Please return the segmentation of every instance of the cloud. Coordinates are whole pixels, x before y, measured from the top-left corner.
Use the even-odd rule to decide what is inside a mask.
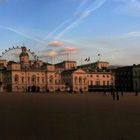
[[[24,37],[31,40],[35,41],[44,45],[45,43],[42,41],[34,37],[29,36],[26,34],[16,29],[9,27],[0,25],[0,29],[6,30],[14,33]]]
[[[140,31],[134,31],[132,32],[124,33],[122,36],[122,38],[135,38],[140,37]]]
[[[79,49],[75,47],[66,47],[64,48],[59,50],[58,52],[60,55],[63,54],[76,54],[77,53]]]
[[[50,42],[49,41],[48,46],[55,47],[61,47],[65,44],[63,42],[55,40],[55,41]]]
[[[62,36],[68,32],[73,28],[77,26],[79,24],[94,11],[102,6],[106,1],[107,0],[96,0],[92,1],[88,0],[82,0],[80,4],[77,8],[73,15],[69,18],[56,27],[56,29],[55,29],[46,36],[45,39],[52,38],[58,39],[62,37]]]
[[[49,57],[53,57],[57,56],[58,53],[56,53],[58,52],[51,49],[49,50],[45,50],[40,53],[39,58],[43,58],[47,57],[51,58]]]
[[[44,39],[45,40],[49,38],[53,38],[51,37],[55,36],[56,33],[59,32],[60,29],[60,31],[64,29],[62,28],[65,28],[67,25],[68,24],[72,22],[80,11],[81,11],[83,7],[86,3],[88,0],[82,0],[82,1],[72,16],[64,21],[59,25],[52,31],[49,33],[48,34]]]
[[[111,43],[109,39],[110,38],[100,38],[95,40],[94,39],[95,44],[103,46],[107,46],[111,45]],[[92,42],[92,40],[89,40],[89,42]]]
[[[118,8],[117,7],[115,11],[118,13],[129,15],[138,16],[140,16],[140,1],[138,0],[115,0],[120,3],[120,6]]]
[[[111,40],[118,40],[118,39],[122,39],[125,40],[125,39],[137,39],[137,38],[140,38],[140,31],[131,31],[131,32],[120,33],[122,34],[114,35],[114,36],[107,37],[110,38]],[[107,41],[106,39],[105,41]],[[107,38],[106,38],[107,39]]]
[[[84,9],[81,8],[85,5],[81,6],[80,11],[78,6],[78,9],[74,14],[75,19],[71,22],[68,24],[70,25],[68,25],[58,34],[57,34],[55,38],[59,39],[60,38],[66,33],[73,28],[79,24],[87,17],[94,11],[102,6],[106,1],[107,0],[96,0],[93,2],[88,6]],[[85,3],[86,5],[87,0]],[[78,13],[80,14],[77,14]]]
[[[53,50],[48,52],[47,51],[46,56],[51,57],[55,57],[57,54],[57,52]]]

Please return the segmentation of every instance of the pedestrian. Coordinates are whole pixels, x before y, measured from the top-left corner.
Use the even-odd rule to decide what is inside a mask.
[[[115,93],[113,91],[112,94],[113,100],[115,100]]]
[[[135,91],[135,96],[138,96],[138,91]]]
[[[121,91],[121,96],[123,96],[123,91]]]
[[[117,102],[119,99],[119,94],[117,94]]]
[[[80,87],[80,92],[82,95],[83,91]]]

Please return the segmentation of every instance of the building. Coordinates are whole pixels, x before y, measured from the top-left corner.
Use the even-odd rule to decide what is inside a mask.
[[[134,91],[140,91],[140,64],[138,65],[133,65],[133,81]]]
[[[78,91],[88,91],[88,80],[86,71],[85,71],[81,69],[72,69],[70,70],[64,70],[62,73],[62,78],[64,83],[65,83],[67,90]]]
[[[115,87],[117,90],[124,91],[132,91],[134,90],[133,81],[133,66],[123,66],[125,67],[120,67],[115,70]]]
[[[107,62],[97,62],[85,65],[77,66],[77,63],[74,61],[64,61],[60,63],[54,64],[47,63],[37,59],[35,60],[31,60],[26,47],[24,46],[22,47],[21,48],[21,52],[19,56],[19,62],[15,62],[11,61],[7,62],[6,60],[0,60],[0,91],[7,92],[44,92],[49,91],[47,92],[62,91],[73,91],[77,92],[82,91],[89,91],[100,90],[105,88],[108,89],[113,85],[114,85],[114,78],[111,71],[109,70],[108,69],[109,63]]]
[[[113,88],[114,84],[114,76],[110,70],[97,70],[93,71],[89,71],[87,76],[88,78],[88,87],[89,91],[96,91],[111,90]]]
[[[96,70],[94,69],[99,70],[107,70],[109,66],[109,63],[107,62],[102,61],[98,61],[94,63],[90,63],[78,66],[78,68],[81,68],[87,70]]]

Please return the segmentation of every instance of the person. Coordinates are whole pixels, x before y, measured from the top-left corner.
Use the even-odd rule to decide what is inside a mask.
[[[119,100],[119,95],[117,91],[116,97],[117,95],[117,100]]]
[[[103,93],[103,95],[106,96],[107,94],[106,95],[106,90],[104,88]]]
[[[80,92],[82,95],[83,91],[80,87]]]
[[[121,91],[121,96],[123,96],[123,91]]]
[[[136,89],[135,94],[135,96],[138,96],[138,91]]]
[[[70,93],[70,87],[67,87],[67,92]]]
[[[113,100],[115,100],[115,93],[113,91],[112,94]]]

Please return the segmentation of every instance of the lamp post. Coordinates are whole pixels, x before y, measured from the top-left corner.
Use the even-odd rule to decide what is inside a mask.
[[[27,67],[25,67],[25,92],[27,92]]]

